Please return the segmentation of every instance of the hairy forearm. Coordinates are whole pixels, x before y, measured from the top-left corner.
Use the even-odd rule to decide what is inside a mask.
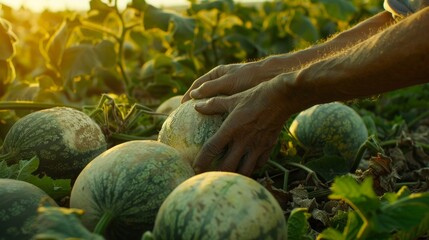
[[[338,100],[347,100],[360,97],[364,97],[389,91],[400,88],[429,82],[429,46],[428,42],[429,36],[429,8],[426,8],[374,35],[368,39],[338,54],[314,63],[299,71],[293,87],[299,89],[298,92],[306,92],[312,97],[307,99],[307,105]]]
[[[394,23],[394,20],[390,13],[384,11],[354,26],[348,30],[338,34],[324,42],[302,50],[286,54],[276,55],[271,56],[261,61],[265,68],[271,70],[277,74],[292,71],[300,68],[311,63],[325,58],[337,52],[351,47],[359,43]]]

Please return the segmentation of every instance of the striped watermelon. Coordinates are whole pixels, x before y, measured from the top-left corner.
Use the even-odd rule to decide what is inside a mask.
[[[172,112],[164,122],[158,136],[158,141],[164,143],[177,149],[190,164],[193,164],[196,156],[205,142],[219,129],[224,119],[224,117],[220,115],[204,115],[196,111],[194,107],[195,103],[202,100],[190,100],[180,105],[176,110]],[[217,166],[213,166],[214,169]],[[214,164],[216,164],[215,160]]]
[[[83,224],[90,230],[103,235],[108,239],[140,239],[143,232],[152,228],[154,223],[157,212],[160,206],[169,193],[179,184],[194,175],[192,167],[184,161],[175,149],[160,142],[148,140],[136,140],[123,143],[111,148],[100,155],[84,168],[78,177],[72,189],[70,201],[70,207],[82,209],[86,212],[82,217]]]
[[[31,239],[36,229],[35,222],[38,214],[37,210],[41,201],[47,201],[52,206],[57,206],[53,199],[48,196],[43,190],[29,183],[23,181],[12,179],[0,179],[0,240],[8,240],[13,239],[22,240]]]
[[[282,240],[287,239],[286,221],[282,209],[277,201],[270,192],[256,181],[243,175],[229,172],[217,172],[213,171],[200,174],[193,177],[180,184],[164,201],[157,215],[153,231],[145,234],[146,239],[180,240],[184,239],[214,240],[237,239],[244,240],[249,239]]]
[[[31,113],[18,120],[9,130],[4,140],[2,151],[1,159],[6,159],[7,163],[12,164],[16,163],[21,160],[28,160],[37,155],[40,162],[39,167],[35,174],[45,174],[53,178],[74,179],[85,166],[91,160],[102,152],[106,150],[107,146],[104,135],[100,128],[89,116],[82,112],[71,108],[63,107],[56,107],[48,109],[42,110]]]
[[[331,154],[340,156],[346,160],[348,165],[352,168],[357,153],[362,143],[366,141],[368,137],[368,132],[366,126],[358,113],[350,107],[339,102],[333,102],[324,104],[316,105],[306,110],[299,113],[293,121],[289,129],[290,133],[312,154],[316,155],[321,154]]]

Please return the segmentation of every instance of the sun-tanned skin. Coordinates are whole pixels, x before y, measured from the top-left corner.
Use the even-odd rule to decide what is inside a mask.
[[[265,164],[281,130],[286,120],[292,115],[316,104],[340,100],[346,100],[373,95],[405,87],[429,82],[429,8],[427,7],[398,22],[395,21],[390,12],[382,12],[339,34],[325,42],[304,50],[282,55],[277,55],[255,62],[219,66],[196,80],[186,93],[182,101],[186,101],[192,98],[209,98],[205,102],[195,106],[196,110],[204,114],[229,114],[217,133],[205,144],[198,155],[194,166],[198,173],[205,171],[215,157],[227,149],[220,170],[238,172],[249,176],[254,169]]]

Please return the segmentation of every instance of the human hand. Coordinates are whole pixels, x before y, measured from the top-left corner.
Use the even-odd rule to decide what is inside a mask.
[[[246,90],[255,86],[264,81],[271,79],[276,75],[276,71],[267,71],[264,67],[264,62],[260,61],[258,62],[242,63],[238,64],[220,65],[210,71],[196,80],[194,82],[184,95],[182,102],[188,101],[192,98],[197,99],[208,98],[221,95],[231,95]]]
[[[296,111],[294,105],[287,101],[291,96],[286,94],[284,90],[285,85],[280,76],[268,81],[264,82],[248,90],[228,96],[221,96],[213,97],[204,102],[195,105],[196,110],[204,114],[220,114],[229,113],[227,117],[219,129],[203,146],[196,158],[194,163],[194,167],[197,173],[206,171],[214,160],[224,153],[219,166],[218,170],[236,172],[246,175],[250,175],[256,168],[260,167],[267,162],[272,149],[283,126],[288,117]]]

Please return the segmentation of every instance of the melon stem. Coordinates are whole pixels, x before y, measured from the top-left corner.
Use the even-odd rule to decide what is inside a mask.
[[[106,229],[109,225],[110,224],[112,219],[114,218],[114,214],[110,211],[105,211],[98,222],[93,232],[94,233],[101,235],[104,235]]]
[[[289,170],[284,167],[280,164],[270,159],[269,161],[268,159],[268,163],[280,170],[283,171],[284,175],[283,182],[283,190],[287,191],[288,185]]]

